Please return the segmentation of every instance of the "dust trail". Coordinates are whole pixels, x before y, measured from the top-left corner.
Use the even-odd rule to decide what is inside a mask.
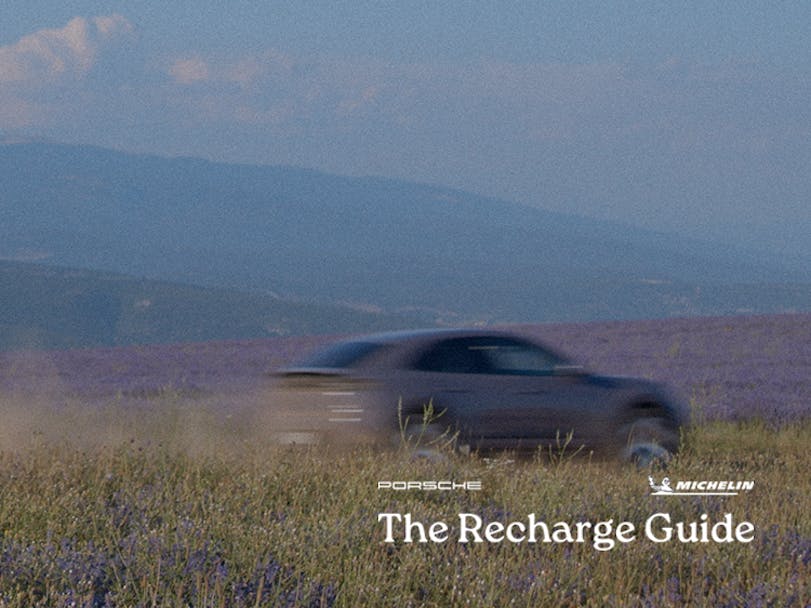
[[[256,421],[262,418],[257,409],[263,401],[257,395],[237,394],[189,398],[169,390],[146,399],[112,398],[91,403],[81,399],[54,399],[52,395],[21,393],[0,395],[0,452],[17,452],[44,446],[69,446],[79,449],[94,449],[104,447],[132,446],[139,449],[162,449],[185,452],[191,455],[224,455],[248,452],[266,443],[264,431]]]

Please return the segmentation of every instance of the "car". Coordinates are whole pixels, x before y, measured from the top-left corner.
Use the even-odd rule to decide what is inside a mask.
[[[688,409],[662,385],[643,379],[604,376],[591,373],[548,346],[509,330],[465,329],[430,329],[373,334],[342,340],[300,362],[276,372],[266,422],[277,442],[303,444],[320,442],[337,443],[367,441],[378,444],[410,444],[429,451],[444,442],[463,452],[489,453],[507,450],[518,452],[563,451],[615,457],[643,464],[666,459],[679,449],[681,428],[688,424]]]

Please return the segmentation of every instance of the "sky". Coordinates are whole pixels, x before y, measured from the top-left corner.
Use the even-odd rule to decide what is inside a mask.
[[[82,1],[70,2],[6,0],[0,10],[0,140],[35,138],[71,143],[86,143],[135,152],[202,157],[218,161],[303,166],[346,175],[377,175],[442,185],[563,212],[604,219],[791,256],[811,253],[811,2],[693,2],[344,2]]]

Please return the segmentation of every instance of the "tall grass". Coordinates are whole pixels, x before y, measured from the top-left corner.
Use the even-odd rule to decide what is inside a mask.
[[[64,407],[28,416],[18,424],[14,441],[5,433],[0,458],[0,606],[449,606],[605,606],[758,605],[807,606],[811,601],[811,485],[808,480],[808,421],[779,429],[756,422],[706,424],[689,431],[683,452],[663,471],[650,472],[610,463],[565,458],[493,461],[451,454],[439,460],[415,460],[405,451],[382,454],[362,449],[338,453],[276,448],[266,444],[252,420],[187,408],[167,397],[140,412]],[[379,512],[407,513],[426,523],[441,520],[455,526],[459,513],[475,513],[487,521],[525,521],[530,512],[546,522],[629,521],[637,526],[637,541],[599,552],[589,543],[459,543],[453,534],[446,543],[386,543]],[[727,513],[756,525],[755,541],[748,543],[652,543],[640,533],[646,517],[665,511],[676,521],[697,521],[704,512],[715,522]],[[661,478],[756,481],[754,490],[731,497],[651,497],[647,474]],[[443,480],[481,480],[482,491],[379,491],[378,480]]]

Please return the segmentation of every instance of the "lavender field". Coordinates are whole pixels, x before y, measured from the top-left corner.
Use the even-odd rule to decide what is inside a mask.
[[[415,460],[408,449],[383,455],[363,449],[326,456],[314,450],[285,450],[267,444],[253,414],[263,407],[267,372],[332,339],[319,337],[75,351],[3,353],[0,362],[0,607],[112,606],[595,606],[673,607],[680,606],[811,606],[811,484],[808,478],[808,437],[811,430],[811,314],[521,327],[598,371],[647,377],[669,383],[691,403],[696,425],[686,433],[684,448],[664,471],[557,457],[495,462],[449,453],[444,461]],[[682,522],[717,521],[728,515],[755,525],[751,543],[647,542],[642,538],[604,552],[587,543],[540,544],[385,543],[378,513],[406,512],[424,520],[451,520],[464,511],[492,521],[522,520],[531,512],[548,521],[630,521],[641,527],[649,515],[663,511]],[[754,480],[754,489],[737,497],[662,497],[651,495],[648,478]],[[379,479],[481,480],[482,491],[386,493],[376,486]]]
[[[768,316],[697,318],[620,322],[519,326],[514,328],[562,350],[588,367],[604,373],[639,376],[668,383],[690,402],[699,421],[761,419],[778,425],[811,416],[811,315],[805,314]],[[171,391],[176,397],[207,398],[225,408],[241,408],[244,398],[267,383],[267,373],[299,358],[316,348],[342,336],[311,336],[242,341],[62,351],[0,353],[0,394],[34,398],[38,402],[59,403],[79,400],[83,403],[108,403],[112,399],[136,403]]]

